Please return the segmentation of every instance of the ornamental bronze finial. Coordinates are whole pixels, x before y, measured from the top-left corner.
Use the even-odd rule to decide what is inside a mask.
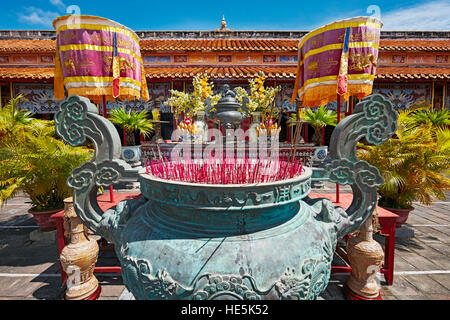
[[[224,14],[223,13],[223,17],[221,23],[221,28],[219,29],[215,29],[215,31],[231,31],[231,30],[227,28],[227,22],[226,22]]]
[[[222,29],[227,29],[227,24],[224,16],[223,14],[223,18],[221,24],[221,29],[224,30]]]

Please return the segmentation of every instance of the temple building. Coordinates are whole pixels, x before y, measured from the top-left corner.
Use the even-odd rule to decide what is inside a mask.
[[[169,111],[162,103],[168,99],[170,89],[191,90],[193,76],[206,71],[210,79],[214,81],[216,90],[225,82],[232,86],[248,86],[248,80],[252,78],[261,70],[267,77],[267,84],[281,86],[282,90],[277,100],[277,106],[289,106],[289,100],[292,95],[298,59],[297,48],[299,40],[308,31],[235,31],[228,28],[224,17],[220,28],[212,31],[138,31],[150,96],[150,101],[120,102],[139,110],[162,107],[161,112]],[[424,100],[434,108],[450,108],[450,96],[447,84],[450,78],[450,31],[382,31],[381,36],[376,76],[373,90],[390,98],[398,109],[404,109]],[[55,31],[0,31],[0,66],[1,104],[5,105],[12,96],[22,93],[26,99],[21,105],[46,118],[51,118],[56,111],[59,102],[53,98],[53,85],[56,38]],[[353,104],[351,100],[348,106],[344,103],[347,113],[351,113]],[[108,108],[115,104],[109,103]]]

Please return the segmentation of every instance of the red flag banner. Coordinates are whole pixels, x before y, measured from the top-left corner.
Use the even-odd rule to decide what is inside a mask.
[[[350,96],[356,96],[360,99],[372,93],[373,82],[375,77],[379,46],[380,32],[382,25],[381,21],[372,17],[358,17],[335,22],[315,30],[307,34],[299,42],[299,60],[295,85],[291,104],[293,104],[297,95],[302,102],[302,106],[312,107],[321,106],[336,100],[340,69],[347,74],[343,78],[347,87],[346,92],[342,92],[342,97],[346,100]],[[348,31],[347,52],[343,51],[345,43],[347,30]],[[344,53],[344,62],[347,61],[347,68],[340,63]]]
[[[348,90],[348,51],[349,45],[350,27],[346,28],[344,43],[341,56],[339,73],[338,78],[338,84],[337,93],[341,96],[346,94]]]
[[[113,62],[112,66],[113,76],[113,98],[118,98],[120,95],[120,65],[117,47],[117,33],[114,33],[114,47]]]

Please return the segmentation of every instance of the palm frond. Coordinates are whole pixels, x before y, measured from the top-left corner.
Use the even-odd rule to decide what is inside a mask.
[[[378,168],[384,180],[384,184],[377,189],[381,196],[380,203],[399,208],[408,208],[414,200],[427,205],[437,198],[442,199],[445,190],[450,190],[450,181],[446,176],[449,172],[450,165],[449,130],[441,128],[433,128],[433,123],[424,123],[420,125],[408,126],[409,121],[405,115],[399,126],[395,136],[379,146],[370,146],[358,144],[358,154],[359,158],[368,162]]]
[[[305,119],[310,125],[316,129],[319,129],[328,125],[335,126],[337,125],[337,114],[335,111],[327,110],[324,106],[320,106],[316,111],[312,111],[311,109],[307,108],[305,114]]]
[[[8,142],[0,148],[0,200],[2,204],[16,195],[18,191],[24,191],[30,198],[33,206],[39,210],[59,208],[63,205],[63,200],[71,195],[71,190],[66,186],[66,181],[74,168],[91,159],[93,151],[80,147],[72,147],[67,145],[63,142],[50,136],[31,136],[26,141],[19,143]]]
[[[109,119],[112,123],[120,126],[126,130],[131,133],[138,132],[142,134],[146,137],[150,135],[154,130],[154,125],[151,121],[147,119],[148,115],[147,111],[137,112],[133,110],[129,110],[128,112],[122,108],[113,108],[110,113]]]

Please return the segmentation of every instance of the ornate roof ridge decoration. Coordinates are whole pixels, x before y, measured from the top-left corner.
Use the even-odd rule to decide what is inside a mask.
[[[221,27],[218,29],[213,30],[215,31],[224,32],[228,31],[232,31],[232,30],[227,28],[227,24],[225,18],[224,14],[221,22]]]
[[[0,30],[0,39],[3,40],[28,39],[31,40],[56,40],[56,31],[50,30]]]
[[[227,32],[213,31],[198,31],[200,30],[189,31],[176,30],[156,31],[142,30],[134,32],[143,40],[150,39],[178,39],[176,38],[194,39],[198,38],[201,39],[210,37],[219,39],[225,36],[236,38],[242,37],[249,38],[265,38],[272,37],[275,39],[299,39],[310,31],[300,31],[288,30],[284,31],[264,30],[232,30]],[[419,39],[450,40],[450,31],[381,31],[381,39]],[[16,39],[56,40],[56,32],[48,30],[0,30],[0,40]]]

